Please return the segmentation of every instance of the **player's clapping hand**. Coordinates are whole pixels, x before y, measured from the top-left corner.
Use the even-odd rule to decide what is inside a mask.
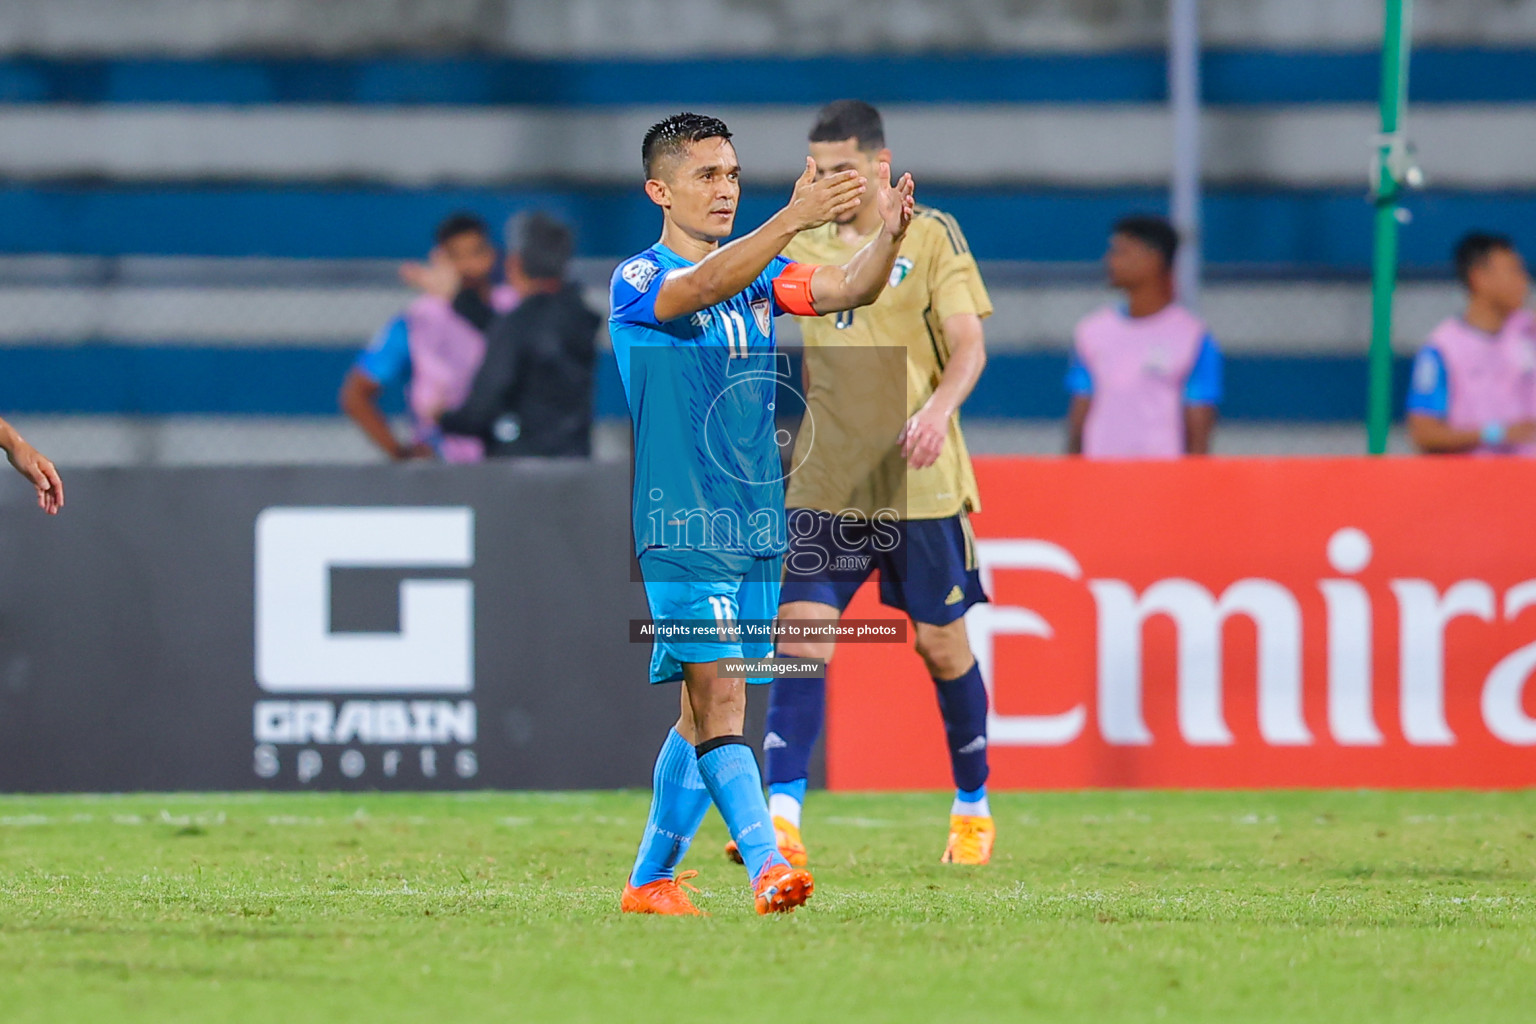
[[[49,515],[58,514],[64,503],[64,493],[61,479],[53,463],[26,442],[17,438],[8,451],[9,462],[36,487],[39,507]]]
[[[928,403],[907,421],[898,440],[902,447],[903,455],[913,469],[922,469],[933,465],[941,453],[946,438],[950,415],[943,410]]]
[[[878,166],[879,177],[877,199],[878,206],[886,231],[897,239],[902,237],[911,221],[915,207],[915,185],[910,173],[905,173],[894,186],[891,181],[891,169],[889,163],[881,162]]]
[[[814,160],[808,157],[805,171],[796,183],[792,197],[787,209],[796,222],[794,228],[798,231],[814,228],[852,213],[860,204],[868,182],[857,171],[849,170],[818,178]]]
[[[445,253],[439,248],[433,248],[427,263],[409,262],[402,265],[399,272],[402,281],[409,286],[425,293],[450,301],[458,294],[462,283],[460,276]]]

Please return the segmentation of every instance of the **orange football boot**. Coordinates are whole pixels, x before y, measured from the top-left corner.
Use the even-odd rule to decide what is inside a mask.
[[[685,891],[699,892],[697,888],[686,883],[699,872],[690,870],[679,873],[675,879],[660,879],[638,887],[627,883],[621,898],[621,913],[653,914],[673,916],[708,916],[694,905]]]
[[[781,816],[774,816],[772,820],[775,831],[776,845],[781,855],[794,867],[806,867],[808,863],[808,852],[802,838],[799,828]],[[729,859],[738,864],[744,863],[735,840],[729,840],[726,845],[724,852]]]
[[[990,861],[996,834],[993,817],[951,815],[949,839],[940,863],[950,864],[983,865]]]
[[[809,870],[784,864],[769,864],[761,873],[754,886],[756,911],[762,915],[773,913],[787,913],[805,904],[814,892],[814,881]]]

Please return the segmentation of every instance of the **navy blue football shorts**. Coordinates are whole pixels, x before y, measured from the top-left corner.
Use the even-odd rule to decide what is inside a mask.
[[[973,531],[964,512],[949,518],[926,520],[870,520],[805,509],[791,509],[788,513],[789,543],[779,604],[806,600],[845,610],[853,595],[875,570],[879,570],[881,603],[906,613],[914,622],[943,626],[960,618],[972,605],[989,600],[980,582]]]

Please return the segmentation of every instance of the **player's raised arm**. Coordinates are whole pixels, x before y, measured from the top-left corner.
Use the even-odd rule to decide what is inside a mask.
[[[816,269],[811,279],[811,298],[816,314],[824,314],[864,306],[874,302],[885,287],[914,211],[914,184],[910,174],[905,174],[894,186],[890,179],[890,165],[882,161],[879,165],[878,202],[882,223],[881,231],[843,266],[821,266]]]
[[[820,226],[857,208],[867,183],[856,171],[846,171],[817,180],[814,162],[808,158],[805,172],[796,183],[790,202],[762,226],[734,241],[714,249],[690,267],[670,272],[660,286],[655,303],[655,319],[661,322],[677,319],[731,298],[747,288],[799,232]],[[719,175],[726,180],[716,187],[711,215],[733,215],[740,188],[735,179],[740,170],[732,163],[729,167],[707,164],[698,168],[681,168],[705,180]],[[667,227],[678,224],[676,194],[691,182],[648,181],[647,187],[653,199],[674,213]],[[734,160],[734,150],[727,144],[721,147],[721,159]]]
[[[39,507],[50,515],[58,513],[64,502],[64,494],[62,482],[53,463],[34,448],[7,422],[0,418],[0,450],[4,451],[11,463],[36,489]]]

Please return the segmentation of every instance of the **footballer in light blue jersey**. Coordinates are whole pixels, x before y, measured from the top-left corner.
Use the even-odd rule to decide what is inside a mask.
[[[660,243],[619,265],[612,278],[610,334],[636,430],[633,514],[637,555],[656,549],[690,550],[756,557],[778,556],[785,551],[784,490],[775,419],[775,387],[782,373],[775,351],[773,282],[794,263],[779,255],[742,293],[670,323],[656,320],[655,296],[665,273],[693,265]]]
[[[740,169],[727,125],[717,119],[684,112],[653,125],[642,144],[647,194],[664,212],[659,243],[620,264],[612,280],[610,329],[635,432],[634,540],[656,635],[651,682],[683,681],[682,711],[657,760],[650,817],[620,905],[624,913],[699,914],[674,874],[711,802],[721,811],[748,872],[758,913],[787,912],[803,904],[814,889],[810,872],[789,864],[777,848],[756,760],[744,737],[745,673],[722,674],[723,659],[768,655],[773,645],[767,636],[745,645],[738,624],[771,622],[777,609],[782,556],[787,544],[774,398],[783,370],[775,350],[773,319],[779,312],[814,315],[868,305],[884,288],[914,207],[911,178],[892,186],[888,164],[880,168],[881,231],[843,267],[789,262],[779,254],[798,232],[836,219],[859,205],[868,180],[853,170],[820,177],[809,159],[789,203],[765,224],[729,244],[740,194]]]

